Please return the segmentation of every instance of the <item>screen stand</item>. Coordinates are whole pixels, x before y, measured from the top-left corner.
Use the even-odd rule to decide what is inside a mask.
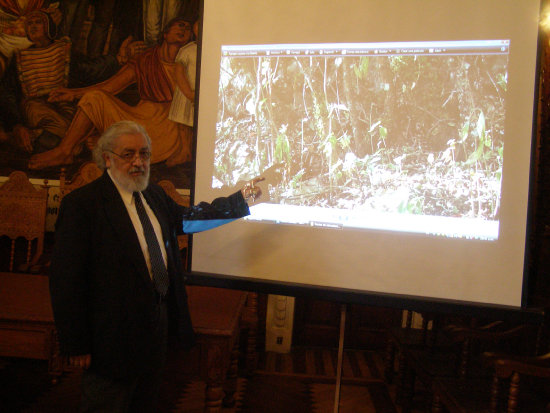
[[[334,413],[339,413],[340,395],[343,364],[344,339],[345,331],[347,304],[342,304],[341,309],[340,327],[339,336],[338,356],[337,369],[336,383],[335,390]]]

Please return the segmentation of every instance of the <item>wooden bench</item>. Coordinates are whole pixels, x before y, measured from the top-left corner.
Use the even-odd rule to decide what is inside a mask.
[[[63,370],[63,361],[59,354],[59,350],[50,299],[48,277],[43,275],[1,272],[0,280],[0,356],[48,360],[48,371],[54,383],[57,381]]]

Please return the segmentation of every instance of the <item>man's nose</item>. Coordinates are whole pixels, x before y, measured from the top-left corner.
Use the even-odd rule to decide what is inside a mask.
[[[131,165],[142,166],[145,162],[141,157],[138,153],[134,158]]]

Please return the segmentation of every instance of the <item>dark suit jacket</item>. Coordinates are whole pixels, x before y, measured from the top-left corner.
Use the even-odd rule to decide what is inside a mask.
[[[55,245],[51,263],[50,286],[52,305],[62,353],[67,355],[92,354],[92,371],[112,377],[127,377],[135,374],[143,363],[147,363],[153,353],[151,337],[157,297],[133,226],[121,197],[108,174],[104,173],[99,179],[68,194],[62,201],[56,226]],[[210,204],[204,203],[188,208],[179,206],[157,185],[151,184],[143,193],[161,225],[166,249],[170,282],[168,301],[171,331],[188,347],[193,343],[193,333],[188,310],[182,265],[176,237],[186,220],[223,220],[240,218],[250,213],[240,191],[226,198],[218,198]]]

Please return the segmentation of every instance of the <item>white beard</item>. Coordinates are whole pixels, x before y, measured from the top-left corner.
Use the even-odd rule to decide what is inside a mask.
[[[110,168],[112,176],[118,184],[130,192],[140,192],[146,189],[148,185],[149,181],[150,170],[148,169],[142,168],[146,174],[140,176],[134,177],[131,176],[126,173],[121,171],[115,167]],[[127,172],[130,173],[139,168],[134,168]]]

